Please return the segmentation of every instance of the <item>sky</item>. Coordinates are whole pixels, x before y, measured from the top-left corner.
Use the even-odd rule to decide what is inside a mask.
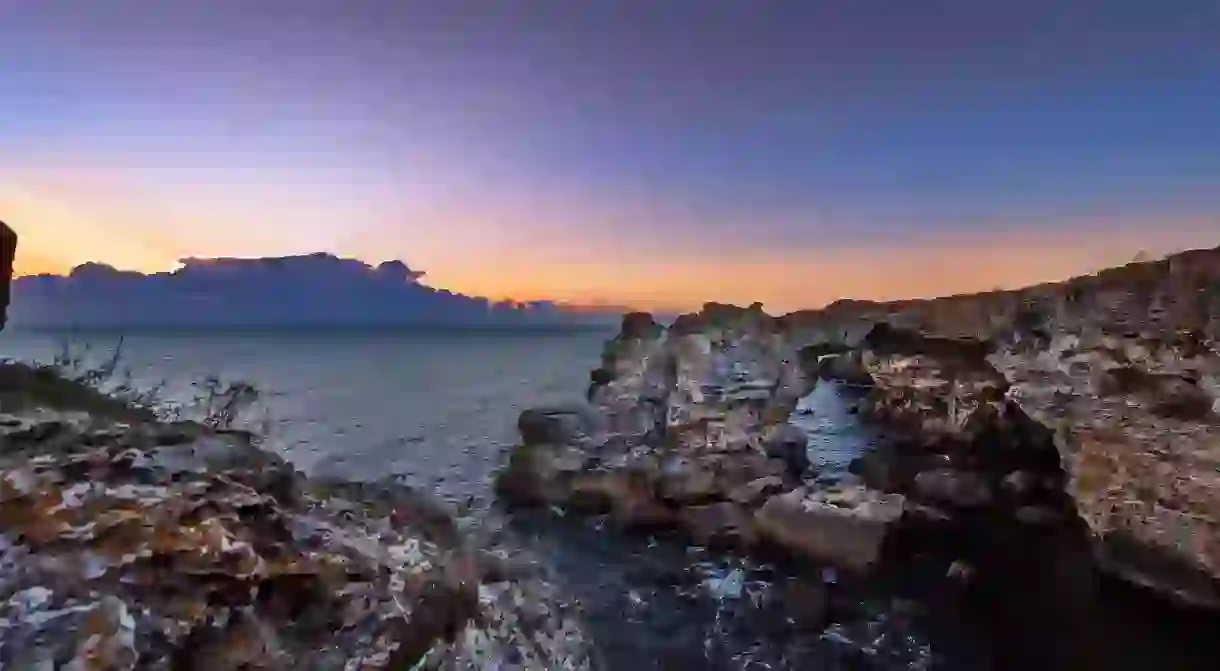
[[[21,234],[17,273],[61,272],[88,260],[146,272],[173,269],[184,256],[262,256],[330,252],[375,263],[398,258],[427,272],[428,284],[475,295],[673,309],[709,301],[762,302],[773,312],[815,307],[840,297],[897,298],[1021,286],[1185,248],[1220,246],[1220,3],[1211,0],[1023,0],[665,0],[366,0],[112,0],[104,2],[0,0],[0,217]]]

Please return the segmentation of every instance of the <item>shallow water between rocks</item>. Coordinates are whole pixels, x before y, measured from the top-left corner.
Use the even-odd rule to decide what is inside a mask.
[[[265,392],[256,422],[267,430],[268,444],[306,471],[364,479],[397,473],[405,483],[473,507],[486,523],[519,535],[584,606],[588,626],[608,669],[931,669],[1116,668],[1211,669],[1220,657],[1220,619],[1180,611],[1115,582],[1079,576],[1082,557],[1074,539],[1045,541],[1055,547],[1046,566],[1012,567],[1011,582],[1002,576],[964,593],[946,592],[938,558],[911,555],[864,581],[819,567],[751,562],[662,537],[626,536],[595,519],[579,519],[542,512],[504,517],[491,500],[490,478],[515,440],[515,419],[523,408],[580,398],[608,331],[567,332],[193,333],[127,334],[123,358],[138,385],[163,383],[170,399],[185,400],[193,393],[192,383],[210,375],[252,382]],[[821,482],[843,478],[851,461],[883,441],[848,412],[852,392],[824,383],[806,398],[790,419],[810,433],[809,454]],[[0,336],[0,356],[49,362],[61,345],[60,335],[7,332]],[[90,347],[87,359],[103,360],[117,341],[117,333],[75,335],[74,348]],[[1088,609],[1062,608],[1079,602],[1060,593],[1061,583],[1087,590]]]

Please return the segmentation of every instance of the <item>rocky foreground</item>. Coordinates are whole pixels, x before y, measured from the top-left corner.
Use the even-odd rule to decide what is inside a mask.
[[[588,669],[592,660],[574,608],[560,599],[538,568],[510,549],[472,541],[445,509],[392,482],[365,484],[307,479],[278,457],[258,449],[246,432],[208,430],[190,423],[118,422],[95,414],[30,408],[0,416],[0,667],[18,669],[513,669]]]
[[[1083,537],[1095,567],[1181,603],[1220,609],[1220,250],[1204,250],[1023,290],[899,303],[840,302],[822,310],[771,318],[757,305],[747,308],[710,304],[664,328],[645,314],[628,315],[592,375],[587,404],[527,411],[520,419],[521,442],[497,484],[502,498],[513,506],[548,506],[607,516],[625,529],[678,529],[695,542],[749,552],[774,552],[867,574],[887,557],[952,537],[964,560],[951,562],[944,572],[950,580],[966,579],[988,553],[1014,565],[1034,546],[1021,539]],[[789,419],[820,379],[859,389],[859,414],[892,439],[854,464],[855,477],[828,484],[808,463],[806,437]]]

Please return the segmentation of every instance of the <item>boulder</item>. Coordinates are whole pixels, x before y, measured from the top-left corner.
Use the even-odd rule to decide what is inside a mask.
[[[498,495],[514,505],[525,506],[548,505],[564,501],[568,498],[573,477],[585,469],[588,458],[586,454],[578,448],[544,443],[518,446],[512,450],[507,466],[496,476],[495,488]]]
[[[761,538],[796,555],[821,563],[862,572],[870,570],[880,558],[883,545],[891,528],[902,516],[904,500],[900,495],[886,494],[862,488],[845,488],[838,490],[810,495],[802,489],[771,497],[755,514],[755,524]]]
[[[609,514],[618,527],[629,530],[647,530],[671,528],[674,523],[674,512],[653,498],[650,485],[639,473],[622,470],[604,471],[588,471],[575,475],[568,486],[564,505],[569,510],[589,514]]]
[[[529,445],[545,444],[558,445],[574,444],[592,437],[601,429],[602,421],[594,407],[586,405],[572,404],[557,406],[528,409],[522,412],[518,419],[518,430],[524,444]]]

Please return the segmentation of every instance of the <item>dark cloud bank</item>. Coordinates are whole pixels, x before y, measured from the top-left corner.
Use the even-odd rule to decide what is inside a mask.
[[[538,327],[612,324],[619,312],[574,310],[545,301],[524,303],[495,302],[429,287],[418,282],[423,275],[397,260],[374,267],[362,262],[321,253],[303,256],[254,259],[183,259],[183,267],[173,272],[150,274],[122,271],[94,262],[77,267],[67,276],[41,275],[15,279],[9,323],[18,328],[245,327]]]

